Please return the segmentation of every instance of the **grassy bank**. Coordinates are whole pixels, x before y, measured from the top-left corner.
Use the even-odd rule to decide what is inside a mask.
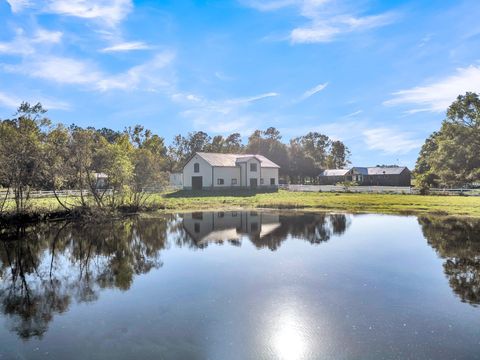
[[[326,211],[331,210],[360,213],[415,214],[435,214],[480,217],[480,197],[448,196],[432,196],[381,194],[331,193],[295,192],[281,191],[274,193],[255,194],[248,192],[233,194],[203,192],[202,193],[181,192],[153,195],[148,199],[149,204],[167,211],[179,211],[232,208],[265,208],[288,209],[300,209],[316,211]],[[32,199],[32,210],[39,213],[57,211],[61,209],[57,202],[54,198]]]
[[[251,208],[267,208],[325,210],[337,210],[349,212],[376,213],[423,213],[480,217],[480,197],[448,196],[432,196],[410,195],[350,193],[325,193],[280,191],[276,193],[256,194],[245,193],[236,196],[221,194],[211,194],[206,193],[192,194],[181,192],[161,196],[157,195],[151,200],[162,202],[167,210],[183,210],[236,207]]]

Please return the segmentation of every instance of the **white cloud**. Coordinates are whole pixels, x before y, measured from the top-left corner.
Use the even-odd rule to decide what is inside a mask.
[[[162,73],[172,62],[175,57],[174,53],[167,51],[156,55],[156,56],[151,60],[131,68],[125,72],[114,76],[105,76],[97,82],[97,89],[104,91],[112,90],[116,89],[121,90],[137,90],[141,88],[145,90],[155,91],[159,88],[167,88],[171,83],[166,74]]]
[[[338,35],[371,29],[387,25],[393,22],[396,16],[391,13],[379,14],[381,15],[364,16],[344,15],[329,17],[325,17],[320,12],[311,17],[311,23],[307,26],[293,29],[290,35],[290,40],[294,43],[314,43],[329,42],[335,40]]]
[[[3,70],[13,73],[17,73],[31,77],[43,79],[56,82],[62,84],[89,84],[97,82],[102,76],[100,72],[90,63],[74,59],[54,56],[47,56],[26,60],[21,64],[16,65],[2,64]]]
[[[222,81],[229,81],[234,80],[234,78],[219,71],[216,71],[214,74],[216,78]]]
[[[39,102],[48,110],[67,110],[71,109],[70,104],[64,101],[48,98],[40,97],[29,95],[23,98],[11,94],[7,94],[3,92],[0,92],[0,107],[8,108],[13,109],[17,109],[24,100],[33,104]]]
[[[10,108],[16,108],[20,105],[21,101],[21,100],[13,96],[0,92],[0,106]]]
[[[250,108],[256,102],[272,97],[278,96],[280,94],[273,92],[266,93],[254,96],[221,100],[210,100],[194,94],[186,93],[177,93],[172,96],[172,100],[182,105],[185,109],[181,113],[182,116],[191,120],[195,128],[214,133],[225,134],[235,132],[240,132],[243,136],[252,131],[254,127],[258,126],[261,116],[257,114],[253,115]]]
[[[60,42],[63,35],[63,33],[59,31],[50,31],[45,29],[39,28],[30,36],[26,35],[23,29],[20,28],[16,30],[16,34],[14,38],[9,42],[0,42],[0,53],[14,55],[27,55],[32,54],[36,52],[36,46],[39,44],[55,44]]]
[[[348,114],[342,117],[345,118],[349,118],[356,117],[356,116],[361,114],[362,112],[363,114],[363,110],[359,110]]]
[[[305,93],[301,96],[301,100],[307,99],[308,98],[324,90],[328,85],[328,83],[322,83],[304,92]]]
[[[254,96],[242,98],[236,98],[225,101],[226,104],[244,104],[258,101],[266,98],[279,96],[279,94],[275,92],[269,92],[267,93],[266,93]]]
[[[45,13],[76,17],[87,19],[95,19],[101,21],[104,25],[113,26],[117,24],[126,17],[128,13],[132,10],[133,6],[132,0],[40,0],[35,2],[27,0],[7,0],[10,5],[13,12],[19,12],[31,9],[38,12]]]
[[[11,8],[12,12],[16,13],[22,11],[23,9],[32,6],[31,1],[27,0],[7,0]]]
[[[397,15],[393,13],[384,13],[372,15],[359,15],[357,9],[348,9],[344,6],[339,5],[337,1],[329,0],[279,0],[269,1],[252,0],[243,2],[245,5],[261,11],[272,11],[291,6],[294,6],[302,17],[306,18],[308,22],[305,26],[295,27],[289,34],[288,39],[293,43],[316,43],[329,42],[335,40],[339,35],[381,27],[392,23],[396,20]]]
[[[146,50],[151,49],[151,46],[143,42],[122,42],[124,43],[119,43],[102,49],[101,51],[104,52],[123,52],[137,50]]]
[[[83,85],[91,89],[102,91],[116,90],[145,90],[154,91],[160,88],[168,87],[170,83],[169,76],[164,71],[172,62],[175,56],[172,52],[167,51],[157,54],[154,58],[140,65],[134,66],[122,73],[116,74],[107,74],[100,70],[94,63],[71,58],[52,56],[46,56],[33,59],[27,59],[22,63],[17,65],[5,64],[0,64],[0,68],[8,72],[21,74],[27,76],[55,82],[60,84]]]
[[[255,9],[261,11],[269,11],[276,10],[289,6],[296,5],[300,2],[297,0],[273,0],[269,1],[261,0],[245,0],[240,2],[247,6]]]
[[[41,29],[37,29],[32,41],[35,43],[58,43],[60,42],[63,35],[63,33],[59,31],[51,31],[44,29],[39,28]]]
[[[393,98],[384,102],[384,105],[410,105],[415,107],[408,112],[413,113],[423,111],[440,112],[445,111],[451,103],[455,100],[458,95],[463,94],[468,91],[476,92],[480,92],[480,67],[472,65],[466,68],[458,68],[455,74],[439,80],[428,85],[414,87],[410,89],[403,90],[393,93]]]
[[[413,150],[417,149],[422,145],[423,141],[418,139],[412,139],[413,134],[406,132],[402,132],[387,128],[376,128],[363,131],[365,138],[364,140],[367,146],[371,150],[378,150],[388,154],[405,154]]]

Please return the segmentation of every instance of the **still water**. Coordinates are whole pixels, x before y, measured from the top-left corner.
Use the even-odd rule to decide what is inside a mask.
[[[20,229],[8,229],[1,232],[0,251],[0,359],[355,359],[480,359],[480,220],[431,217],[222,211],[202,212],[98,223],[51,223]]]

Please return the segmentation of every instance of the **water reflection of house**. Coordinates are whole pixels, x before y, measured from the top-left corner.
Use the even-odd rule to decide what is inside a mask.
[[[238,244],[242,236],[247,235],[250,237],[261,238],[269,234],[280,227],[279,216],[275,214],[251,211],[250,212],[224,211],[216,212],[196,212],[183,215],[183,227],[192,238],[198,246],[213,242],[215,243],[219,242],[228,241]]]

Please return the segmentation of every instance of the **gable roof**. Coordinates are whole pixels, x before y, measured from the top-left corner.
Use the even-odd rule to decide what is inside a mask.
[[[397,175],[401,174],[404,170],[409,168],[402,166],[404,167],[357,167],[351,168],[358,172],[365,175]]]
[[[280,166],[276,164],[262,155],[254,154],[230,154],[216,153],[198,152],[195,154],[202,158],[208,163],[212,166],[217,167],[236,167],[238,161],[246,161],[252,158],[256,158],[260,163],[261,168],[280,168]]]
[[[326,169],[319,175],[322,176],[344,176],[351,170],[349,169]]]

